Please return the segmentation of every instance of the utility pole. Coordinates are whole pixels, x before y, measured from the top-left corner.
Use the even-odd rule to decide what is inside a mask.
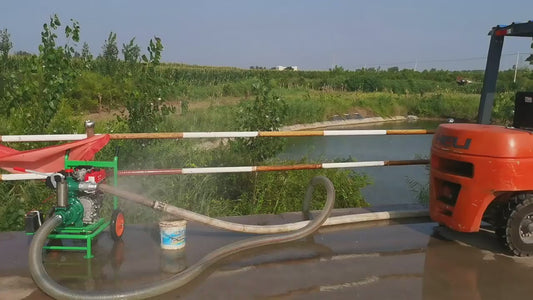
[[[513,83],[516,83],[517,71],[519,60],[519,56],[520,52],[517,52],[517,54],[515,66],[514,78]]]

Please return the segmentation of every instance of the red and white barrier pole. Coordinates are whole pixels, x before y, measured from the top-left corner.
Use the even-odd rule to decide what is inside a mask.
[[[260,131],[238,132],[179,132],[157,133],[124,133],[110,134],[110,139],[183,139],[206,138],[242,138],[265,137],[293,137],[316,136],[352,136],[375,135],[409,135],[434,134],[434,130],[414,129],[409,129],[405,130],[331,130],[309,131]],[[48,135],[6,135],[0,136],[0,142],[39,142],[62,141],[69,141],[82,140],[88,137],[88,134],[52,134]]]
[[[220,167],[198,168],[165,169],[139,170],[122,170],[118,171],[118,176],[135,176],[158,175],[200,174],[231,173],[254,172],[298,170],[315,169],[348,168],[374,167],[383,166],[418,165],[429,164],[429,160],[403,160],[399,161],[372,161],[354,162],[332,163],[306,164],[292,165],[282,166],[284,165],[264,166],[253,166],[231,167]]]
[[[118,176],[139,176],[162,175],[210,174],[223,173],[234,173],[257,172],[280,171],[316,169],[351,168],[389,166],[422,165],[429,164],[429,160],[401,160],[397,161],[372,161],[354,162],[332,163],[305,164],[293,165],[252,166],[230,167],[185,168],[175,169],[158,169],[136,170],[122,170],[118,171]],[[36,174],[0,174],[0,180],[3,181],[46,179],[46,175],[40,173]]]

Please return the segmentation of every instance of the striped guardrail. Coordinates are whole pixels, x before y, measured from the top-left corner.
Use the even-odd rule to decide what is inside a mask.
[[[353,168],[370,167],[387,166],[420,165],[429,164],[429,160],[400,160],[392,161],[373,161],[353,162],[331,163],[306,164],[288,165],[254,166],[228,167],[187,168],[173,169],[159,169],[137,170],[118,170],[118,176],[136,176],[159,175],[175,175],[198,174],[234,173],[253,172],[282,171],[298,170],[321,169],[344,168]],[[45,179],[47,176],[40,174],[0,174],[0,181],[10,181],[36,179]]]
[[[178,132],[156,133],[121,133],[109,134],[110,139],[183,139],[206,138],[243,138],[266,137],[297,137],[320,136],[348,136],[383,135],[410,135],[433,134],[435,130],[413,129],[408,129],[404,130],[329,130],[307,131],[255,131],[235,132],[231,131],[227,132]],[[0,142],[39,142],[62,141],[71,141],[82,140],[91,135],[85,134],[51,134],[49,135],[6,135],[0,136]]]
[[[260,172],[275,171],[303,170],[314,169],[350,168],[386,166],[415,165],[428,164],[430,160],[400,160],[396,161],[371,161],[353,162],[331,163],[306,164],[290,165],[253,166],[231,167],[219,167],[197,168],[165,169],[139,170],[122,170],[118,171],[118,176],[131,176],[154,175],[168,175],[191,174],[203,174],[226,173]]]
[[[299,137],[322,136],[359,136],[382,135],[410,135],[433,134],[435,130],[415,129],[403,129],[399,130],[323,130],[301,131],[247,131],[207,132],[177,132],[155,133],[121,133],[109,134],[110,139],[183,139],[206,138],[244,138],[267,137]],[[247,172],[279,171],[313,169],[344,168],[351,168],[400,165],[428,164],[428,160],[406,160],[404,161],[376,161],[333,163],[307,164],[280,166],[254,166],[232,167],[189,168],[173,169],[135,170],[122,170],[118,172],[118,176],[156,175],[201,174]],[[58,134],[36,135],[6,135],[0,136],[0,142],[38,142],[71,141],[82,140],[94,135],[94,128],[86,125],[86,134]],[[22,174],[0,174],[0,181],[33,180],[45,179],[46,175],[26,173]]]

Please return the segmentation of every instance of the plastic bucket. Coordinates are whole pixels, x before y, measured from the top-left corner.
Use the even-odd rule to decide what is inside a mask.
[[[177,221],[162,221],[159,223],[161,239],[161,248],[163,249],[170,250],[181,249],[185,247],[185,240],[186,220],[179,220]]]

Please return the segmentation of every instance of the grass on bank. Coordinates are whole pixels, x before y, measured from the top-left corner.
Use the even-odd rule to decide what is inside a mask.
[[[451,117],[470,120],[475,120],[479,103],[479,96],[471,94],[452,93],[446,94],[404,95],[389,93],[329,92],[298,90],[277,90],[278,94],[286,101],[288,108],[288,117],[284,125],[304,124],[329,120],[336,115],[342,116],[347,113],[359,113],[364,117],[380,116],[384,117],[413,115],[430,118],[446,118]],[[161,131],[214,131],[237,130],[235,121],[239,116],[233,100],[229,105],[206,105],[202,108],[181,115],[176,114],[167,119],[161,127]],[[249,99],[243,99],[240,101],[249,101]]]

